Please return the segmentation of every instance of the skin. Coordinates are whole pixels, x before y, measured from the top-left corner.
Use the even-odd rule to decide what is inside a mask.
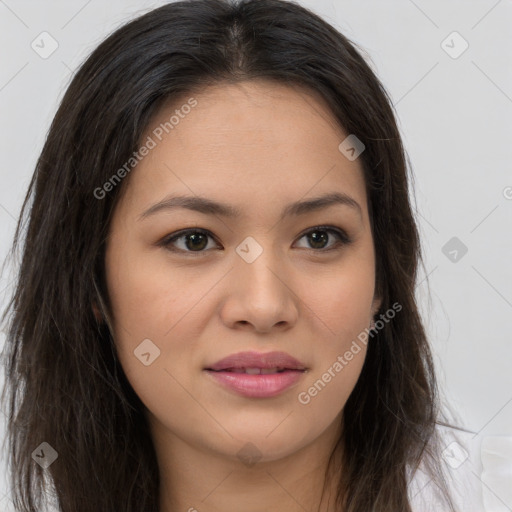
[[[260,81],[215,85],[193,96],[199,104],[132,170],[112,219],[106,253],[106,272],[117,350],[126,376],[144,404],[159,464],[161,482],[160,511],[328,511],[329,486],[321,503],[321,491],[328,457],[341,433],[342,410],[358,379],[366,353],[366,344],[359,343],[362,349],[306,406],[297,397],[319,379],[368,327],[381,302],[375,296],[375,258],[361,161],[349,161],[337,147],[347,137],[320,96],[311,91]],[[295,386],[274,398],[246,398],[218,385],[203,369],[229,354],[247,350],[262,352],[286,351],[310,369]],[[178,208],[163,210],[139,220],[141,213],[170,194],[206,197],[241,209],[240,218],[230,218]],[[287,204],[334,192],[346,193],[360,205],[361,211],[340,204],[280,220],[281,211]],[[158,244],[169,235],[185,228],[201,228],[212,233],[203,244],[182,238],[167,246]],[[253,263],[245,262],[234,249],[248,236],[253,237],[264,251]],[[328,238],[315,246],[311,234],[319,224],[342,228],[353,242],[337,246],[337,234],[321,231]],[[159,348],[161,354],[147,367],[133,353],[146,338]],[[163,106],[152,120],[143,140],[187,101]],[[236,454],[249,442],[261,459],[251,466]]]

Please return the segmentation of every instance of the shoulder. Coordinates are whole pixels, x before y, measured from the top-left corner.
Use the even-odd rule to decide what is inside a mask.
[[[453,503],[458,512],[484,512],[483,499],[482,468],[480,453],[481,449],[482,438],[475,434],[457,430],[449,427],[437,426],[437,430],[440,436],[442,449],[442,461],[448,486],[452,497]],[[412,476],[409,486],[409,494],[413,512],[449,512],[449,508],[443,501],[437,486],[426,474],[421,467]]]

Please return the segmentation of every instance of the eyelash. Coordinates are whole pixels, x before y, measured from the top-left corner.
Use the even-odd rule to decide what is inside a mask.
[[[172,247],[172,243],[190,234],[202,234],[215,240],[215,237],[207,230],[197,228],[192,229],[185,229],[174,233],[164,238],[158,245],[162,246],[171,252],[191,254],[195,256],[207,252],[212,249],[205,249],[198,251],[193,251]],[[299,240],[307,235],[316,231],[322,231],[330,233],[334,233],[338,237],[338,241],[330,247],[326,249],[304,248],[307,250],[317,253],[323,253],[330,252],[334,250],[338,250],[342,247],[352,243],[352,239],[342,230],[333,226],[328,226],[320,225],[309,229],[301,234]]]

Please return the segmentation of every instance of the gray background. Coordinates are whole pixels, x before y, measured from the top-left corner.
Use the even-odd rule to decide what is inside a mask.
[[[512,272],[510,268],[512,249],[512,39],[512,0],[446,1],[395,0],[391,1],[323,1],[301,0],[301,4],[317,12],[365,50],[365,57],[389,92],[396,109],[400,127],[413,168],[418,219],[426,262],[417,290],[432,343],[443,397],[455,409],[461,423],[478,434],[475,439],[490,435],[512,435],[512,349],[510,320],[512,316]],[[12,239],[16,219],[36,161],[54,113],[77,65],[114,29],[135,16],[168,2],[139,0],[121,1],[77,0],[55,1],[0,0],[0,130],[0,256],[3,261]],[[32,49],[31,44],[45,30],[58,42],[58,49],[45,60]],[[6,269],[0,280],[0,300],[3,305],[12,288],[13,270]],[[452,246],[443,249],[453,236],[469,250],[453,262]],[[456,30],[470,46],[459,56],[463,41],[451,35]],[[8,497],[3,501],[0,487],[1,510],[7,507]],[[4,440],[4,426],[0,424],[0,440]],[[432,302],[426,297],[430,286]]]

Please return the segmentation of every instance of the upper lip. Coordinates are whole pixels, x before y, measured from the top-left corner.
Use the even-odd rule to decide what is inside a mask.
[[[274,368],[298,370],[305,370],[306,368],[304,364],[285,352],[272,352],[262,353],[250,351],[246,352],[240,352],[226,357],[204,369],[217,371],[229,369],[248,368],[264,368],[262,369]]]

